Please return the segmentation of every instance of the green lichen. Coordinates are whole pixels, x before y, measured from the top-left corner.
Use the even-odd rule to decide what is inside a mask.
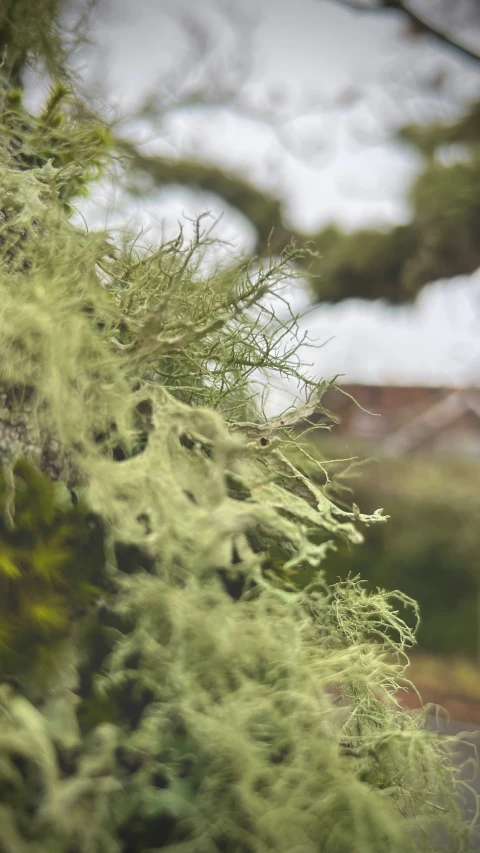
[[[87,166],[91,125],[79,119],[74,162],[44,161],[40,142],[17,126],[16,134],[36,142],[28,164],[17,162],[18,150],[0,146],[0,188],[4,213],[0,228],[0,386],[4,390],[0,429],[1,487],[0,568],[7,677],[0,685],[0,848],[7,853],[142,853],[161,849],[175,853],[395,853],[431,849],[430,834],[435,825],[450,833],[452,851],[468,850],[469,834],[459,816],[453,767],[445,759],[445,743],[425,730],[425,709],[415,715],[402,709],[397,698],[414,635],[396,614],[396,597],[381,591],[368,595],[358,580],[326,586],[323,564],[339,539],[361,544],[363,524],[384,523],[382,512],[367,515],[342,509],[288,458],[294,422],[318,407],[325,384],[305,377],[295,349],[281,349],[286,327],[264,301],[276,302],[295,255],[294,249],[262,266],[239,262],[227,269],[204,263],[210,237],[199,222],[191,243],[182,238],[141,252],[130,241],[73,227],[62,189]],[[267,422],[253,396],[251,379],[275,369],[298,378],[312,397],[304,409]],[[309,567],[315,578],[303,591],[296,588],[293,575]],[[39,665],[46,677],[39,680],[36,656],[43,646],[48,652]],[[92,514],[100,526],[92,533],[87,522]],[[18,668],[8,656],[18,650]]]
[[[90,184],[101,176],[107,163],[112,144],[111,134],[105,126],[97,122],[83,123],[75,119],[74,102],[71,90],[60,82],[51,88],[44,110],[36,117],[31,116],[24,107],[22,93],[19,89],[5,89],[3,95],[4,100],[2,144],[10,155],[16,168],[23,170],[39,168],[50,162],[58,170],[59,182],[59,196],[68,214],[74,212],[69,200],[86,195]],[[78,151],[82,152],[80,160]]]

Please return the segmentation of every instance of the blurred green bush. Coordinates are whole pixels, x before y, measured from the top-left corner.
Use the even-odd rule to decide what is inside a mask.
[[[355,465],[347,471],[345,462],[324,465],[329,479],[328,489],[338,497],[340,491],[346,505],[359,504],[365,512],[381,506],[390,518],[386,524],[372,526],[365,530],[365,543],[359,546],[346,543],[330,554],[324,565],[328,582],[356,574],[367,580],[369,588],[399,589],[419,602],[421,621],[417,636],[419,647],[435,653],[473,656],[477,655],[480,570],[480,460],[431,454],[371,459],[361,465],[361,476],[355,477]],[[346,456],[352,451],[365,461],[365,448],[341,445],[333,438],[309,441],[308,451],[316,458],[333,459]],[[299,464],[308,469],[308,460],[295,451]],[[309,581],[306,572],[300,583]],[[405,612],[406,621],[413,618]]]

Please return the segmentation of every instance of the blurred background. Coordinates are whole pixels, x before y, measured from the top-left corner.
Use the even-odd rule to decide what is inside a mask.
[[[314,417],[318,428],[308,433],[313,453],[328,461],[324,483],[367,512],[382,506],[392,520],[365,531],[366,544],[350,551],[340,548],[325,564],[330,580],[358,573],[373,587],[402,590],[420,602],[422,620],[411,672],[425,700],[442,702],[457,720],[480,722],[480,35],[479,0],[247,0],[194,3],[187,0],[101,0],[94,9],[90,39],[74,56],[84,95],[113,122],[119,150],[126,155],[128,186],[120,191],[113,171],[76,212],[90,227],[129,227],[146,245],[177,233],[179,221],[187,231],[197,215],[209,210],[215,235],[243,255],[278,255],[293,238],[316,254],[284,292],[286,313],[296,314],[302,342],[296,357],[314,379],[334,380],[345,391],[329,389],[323,400],[329,413]],[[275,415],[305,395],[294,381],[271,377],[264,411]],[[26,90],[31,108],[44,96],[32,78]]]

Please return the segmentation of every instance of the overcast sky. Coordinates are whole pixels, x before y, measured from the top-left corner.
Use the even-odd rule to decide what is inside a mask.
[[[161,138],[151,143],[151,149],[174,155],[189,154],[241,170],[247,177],[285,197],[291,223],[304,230],[312,230],[333,219],[349,228],[405,221],[408,215],[407,189],[420,165],[414,156],[390,143],[386,130],[398,121],[453,114],[477,91],[479,73],[426,40],[409,45],[402,37],[404,24],[396,14],[359,16],[327,0],[242,0],[241,10],[250,20],[249,41],[238,22],[235,39],[225,23],[225,14],[235,4],[217,0],[212,20],[218,29],[212,55],[212,67],[227,77],[230,58],[238,48],[248,57],[250,98],[259,99],[273,87],[294,109],[310,103],[308,115],[285,126],[288,148],[262,123],[233,115],[226,109],[203,112],[191,109],[181,112],[163,126]],[[344,381],[443,384],[480,383],[480,278],[476,276],[427,287],[415,306],[399,309],[352,300],[337,306],[319,306],[302,325],[320,343],[335,336],[326,346],[304,353],[312,374],[325,378],[344,373]],[[149,89],[188,60],[191,44],[170,10],[198,10],[199,4],[167,0],[114,0],[95,23],[96,52],[90,55],[88,75],[99,76],[110,96],[126,114]],[[172,227],[183,214],[196,215],[207,206],[217,214],[223,211],[218,202],[192,193],[168,191],[120,214],[149,229],[153,241],[163,221]],[[221,227],[241,245],[252,240],[251,231],[240,216],[227,209]],[[419,96],[416,80],[434,78],[440,70],[447,70],[446,98]],[[105,216],[112,199],[101,191],[82,210],[90,223],[119,221]],[[300,309],[307,301],[298,289],[292,299]],[[212,5],[205,0],[201,10],[207,14]]]

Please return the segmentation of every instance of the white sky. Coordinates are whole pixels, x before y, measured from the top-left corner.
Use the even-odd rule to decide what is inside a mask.
[[[234,116],[227,110],[183,112],[168,122],[151,148],[172,155],[191,154],[242,171],[247,176],[286,199],[289,218],[296,227],[309,231],[333,219],[349,228],[404,221],[408,215],[406,192],[419,162],[409,153],[387,142],[385,131],[391,123],[459,112],[463,103],[476,94],[479,74],[427,40],[410,46],[402,39],[402,20],[394,15],[356,15],[327,0],[244,0],[240,8],[256,22],[249,66],[251,70],[250,93],[257,97],[272,87],[286,96],[289,104],[322,103],[324,108],[288,126],[294,144],[304,152],[302,159],[286,151],[272,132],[258,122]],[[327,346],[306,352],[305,361],[311,363],[310,373],[326,379],[343,372],[345,381],[427,384],[480,384],[480,279],[479,275],[427,287],[415,306],[399,309],[352,300],[337,306],[319,306],[302,325],[319,342],[335,337]],[[97,62],[90,60],[89,75],[100,74],[107,91],[126,113],[157,77],[160,86],[166,69],[179,67],[190,49],[184,33],[172,19],[170,9],[192,11],[200,4],[168,0],[110,0],[110,13],[96,22]],[[218,201],[191,193],[168,192],[149,199],[135,210],[134,222],[150,228],[149,238],[155,240],[163,220],[172,227],[184,213],[193,217],[206,208],[221,213]],[[448,70],[446,101],[432,94],[422,100],[416,83],[420,75],[434,75],[440,69]],[[239,245],[251,239],[251,232],[240,215],[227,210],[222,224],[228,237],[237,236]],[[82,210],[90,224],[103,223],[110,198],[99,193]],[[226,29],[220,30],[215,48],[221,75],[228,73],[228,57],[233,48]],[[359,88],[365,96],[350,107],[324,109],[337,98]],[[301,307],[306,300],[297,289],[292,300]],[[218,0],[216,10],[228,11],[228,0]],[[211,4],[205,1],[201,12],[207,14]],[[122,214],[132,218],[132,209]]]

